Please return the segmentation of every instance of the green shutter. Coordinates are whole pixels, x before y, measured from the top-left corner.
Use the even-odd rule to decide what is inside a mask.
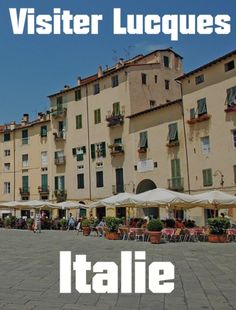
[[[101,110],[100,109],[96,110],[99,112],[97,112],[98,114],[97,118],[98,116],[98,123],[101,123]]]
[[[212,169],[205,169],[201,172],[203,172],[203,186],[212,186],[213,184],[212,173]]]
[[[47,191],[48,187],[48,175],[46,174],[42,175],[41,176],[41,186],[43,191]]]
[[[79,89],[75,91],[75,101],[77,101],[81,100],[81,89]]]
[[[190,119],[195,119],[195,114],[196,116],[195,109],[196,108],[191,108],[190,111]]]
[[[144,132],[140,132],[140,138],[139,147],[142,148],[147,148],[148,146],[147,136],[147,132],[146,131]]]
[[[178,140],[178,134],[177,127],[177,123],[173,123],[168,125],[169,129],[169,141],[173,141]]]
[[[120,103],[119,102],[115,102],[114,104],[113,102],[113,115],[117,115],[116,116],[120,115]]]
[[[91,158],[94,159],[96,158],[96,153],[95,144],[91,144]]]
[[[100,148],[101,152],[101,156],[103,157],[106,157],[106,143],[104,142],[102,142],[100,146],[101,150]]]
[[[29,182],[28,176],[23,176],[22,178],[22,182],[23,192],[28,192],[28,187],[29,183],[28,180]]]
[[[197,105],[198,115],[202,115],[207,113],[206,98],[203,98],[197,101]]]
[[[73,148],[72,151],[72,155],[75,156],[76,154],[76,148]]]
[[[172,178],[177,178],[181,177],[180,163],[180,159],[175,159],[171,160],[171,168]]]
[[[95,124],[101,123],[101,110],[100,109],[96,109],[95,111],[94,109],[94,116]]]
[[[76,118],[76,129],[81,129],[82,127],[82,115],[80,114],[81,115],[77,115]]]
[[[77,161],[83,161],[84,157],[83,159],[83,153],[79,153],[81,154],[77,154]]]
[[[47,126],[41,126],[41,128],[40,133],[41,137],[47,137]]]

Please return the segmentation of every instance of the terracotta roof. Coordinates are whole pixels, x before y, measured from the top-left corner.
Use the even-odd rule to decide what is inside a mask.
[[[165,108],[172,105],[179,103],[182,103],[182,99],[178,99],[167,103],[162,104],[155,107],[144,110],[136,113],[129,116],[126,117],[130,119],[147,113],[148,113],[164,108]]]
[[[236,50],[234,50],[230,52],[210,62],[195,69],[177,78],[176,80],[182,80],[192,75],[209,67],[230,57],[233,55],[236,55]]]
[[[171,49],[167,48],[168,49],[162,49],[156,50],[148,54],[144,55],[138,55],[128,60],[124,61],[124,63],[119,65],[117,68],[117,65],[116,65],[107,69],[103,70],[103,75],[99,78],[97,73],[93,75],[86,77],[80,81],[80,85],[77,85],[73,87],[66,88],[60,91],[48,96],[49,98],[63,94],[77,89],[80,87],[85,85],[91,83],[108,76],[121,70],[128,67],[138,65],[137,62],[143,59],[148,56],[158,52],[164,52],[166,51],[171,52],[182,59],[182,57]],[[144,64],[139,64],[142,65],[146,65]],[[152,64],[147,64],[150,65]]]

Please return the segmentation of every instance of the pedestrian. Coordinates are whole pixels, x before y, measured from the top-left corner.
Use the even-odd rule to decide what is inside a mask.
[[[34,233],[37,233],[35,232],[41,233],[41,218],[40,213],[36,213],[35,217],[34,226]]]

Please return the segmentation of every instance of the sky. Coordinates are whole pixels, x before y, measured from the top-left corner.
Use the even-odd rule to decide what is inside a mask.
[[[171,48],[184,57],[184,71],[187,72],[229,52],[236,49],[235,39],[236,35],[236,0],[195,0],[191,1],[181,0],[147,0],[143,1],[139,0],[54,0],[47,1],[41,0],[1,0],[0,7],[0,84],[1,95],[0,104],[1,108],[0,115],[0,125],[14,121],[19,122],[24,112],[29,113],[31,119],[35,118],[38,112],[47,110],[50,106],[47,96],[62,89],[66,85],[75,86],[78,75],[84,77],[96,72],[99,65],[104,67],[113,65],[120,57],[125,59],[140,54],[146,54],[156,49]],[[122,25],[126,25],[126,14],[157,14],[161,16],[165,14],[210,14],[214,16],[218,14],[227,14],[231,16],[231,33],[226,35],[180,35],[178,41],[171,41],[170,35],[113,35],[113,8],[121,8],[122,14]],[[21,35],[14,35],[12,29],[9,8],[35,8],[35,14],[53,14],[53,8],[69,10],[74,14],[103,14],[103,20],[100,24],[98,35],[29,35],[25,33]]]

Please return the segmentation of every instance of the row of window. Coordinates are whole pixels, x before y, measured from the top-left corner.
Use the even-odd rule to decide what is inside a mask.
[[[23,129],[22,132],[22,144],[28,144],[29,138],[28,133],[28,129]],[[48,126],[44,125],[40,127],[40,137],[47,137],[47,127]],[[11,140],[11,136],[10,132],[5,132],[3,138],[4,142],[6,142]]]
[[[148,81],[147,83],[147,74],[143,73],[141,73],[141,79],[142,85],[147,85]],[[164,80],[164,86],[166,90],[169,90],[170,88],[170,80],[166,80],[168,79]],[[158,76],[156,75],[154,75],[154,81],[156,85],[158,81]]]
[[[227,72],[232,70],[235,69],[235,64],[234,60],[232,60],[224,64],[224,71]],[[201,74],[195,77],[195,84],[198,85],[204,82],[205,82],[205,78],[204,74]]]

